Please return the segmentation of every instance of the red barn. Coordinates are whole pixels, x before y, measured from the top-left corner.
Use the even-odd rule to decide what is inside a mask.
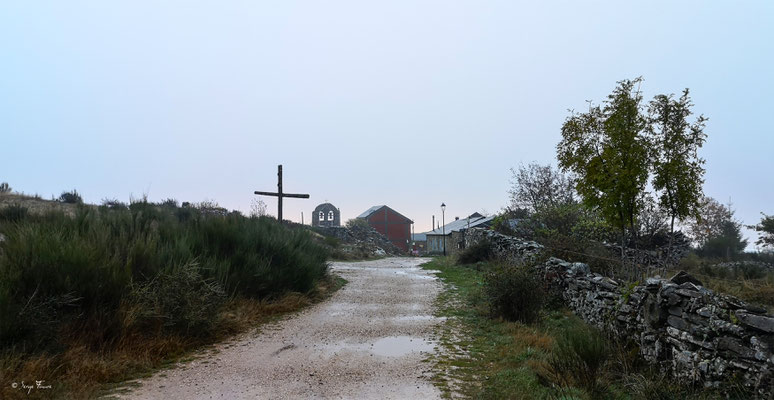
[[[399,248],[407,252],[410,238],[410,226],[413,221],[385,205],[371,207],[357,217],[364,219],[377,231],[384,235],[394,244]]]

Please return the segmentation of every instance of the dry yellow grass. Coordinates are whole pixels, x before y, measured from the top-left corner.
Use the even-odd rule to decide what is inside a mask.
[[[74,216],[78,206],[75,204],[69,204],[35,197],[16,193],[0,193],[0,209],[17,204],[27,208],[30,214],[40,215],[50,211],[61,211],[70,216]]]
[[[9,352],[0,356],[0,375],[2,382],[0,389],[0,399],[23,399],[54,398],[79,399],[93,398],[104,392],[113,384],[146,374],[204,346],[221,341],[236,334],[247,331],[282,315],[296,311],[328,296],[342,285],[333,277],[320,283],[312,294],[290,293],[274,300],[233,299],[226,305],[221,313],[218,329],[213,336],[205,338],[184,337],[172,334],[131,332],[122,336],[113,343],[106,343],[98,350],[83,343],[94,342],[86,333],[73,327],[70,332],[62,332],[67,348],[60,353],[21,357],[18,352]],[[43,380],[52,385],[52,389],[32,389],[30,393],[10,387],[12,382],[32,384],[37,380]]]

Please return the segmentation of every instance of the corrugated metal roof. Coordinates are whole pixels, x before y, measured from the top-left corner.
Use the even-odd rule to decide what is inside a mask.
[[[495,217],[493,216],[485,217],[472,217],[464,218],[450,222],[443,227],[424,233],[426,235],[443,235],[444,233],[447,235],[454,231],[458,231],[463,229],[472,228],[486,223],[493,220]]]
[[[356,218],[366,218],[376,211],[383,207],[385,207],[385,205],[378,205],[370,208],[364,212],[357,216],[359,217]]]
[[[386,208],[400,217],[404,219],[409,223],[413,224],[412,220],[386,205],[377,205],[379,206],[374,206],[370,208],[358,216],[357,218],[367,218],[372,214],[377,211],[383,208]]]

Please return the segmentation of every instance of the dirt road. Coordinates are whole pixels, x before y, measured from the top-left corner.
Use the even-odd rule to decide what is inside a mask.
[[[150,378],[141,381],[141,386],[122,397],[129,399],[211,399],[358,398],[426,399],[439,397],[440,393],[430,382],[429,363],[423,362],[434,349],[432,338],[433,327],[441,322],[433,316],[433,302],[443,286],[432,274],[417,267],[427,259],[407,258],[391,258],[382,260],[354,263],[333,263],[332,269],[350,282],[329,299],[287,319],[230,343],[218,346],[219,352],[199,358],[177,368],[161,372]]]

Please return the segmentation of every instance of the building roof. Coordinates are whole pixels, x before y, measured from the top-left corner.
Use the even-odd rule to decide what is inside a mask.
[[[491,221],[496,217],[492,216],[486,217],[476,213],[468,217],[453,221],[440,228],[424,233],[426,235],[441,235],[445,234],[448,235],[452,232],[483,225]]]
[[[385,206],[383,205],[376,205],[378,206],[374,206],[368,209],[364,212],[357,216],[357,218],[366,218],[381,208]]]
[[[322,203],[316,206],[315,209],[316,210],[323,207],[329,206],[336,209],[338,208],[331,203],[327,202],[324,203]]]
[[[415,241],[426,241],[426,233],[416,233],[412,234],[412,240]]]
[[[374,213],[382,209],[382,208],[386,208],[396,214],[408,221],[410,222],[408,223],[413,223],[413,221],[391,208],[385,205],[378,205],[370,208],[364,212],[360,214],[357,218],[361,218],[365,219],[367,218]]]

